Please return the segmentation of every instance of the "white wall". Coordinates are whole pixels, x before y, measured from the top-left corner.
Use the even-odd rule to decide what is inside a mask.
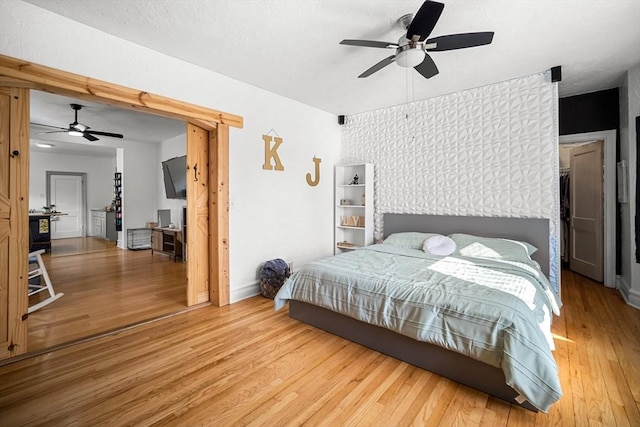
[[[123,225],[119,239],[126,243],[126,229],[141,228],[146,227],[146,222],[155,220],[155,188],[159,185],[156,181],[154,172],[155,158],[155,144],[135,143],[126,140],[120,144],[123,145],[123,163],[121,171],[122,175]],[[126,247],[126,244],[121,246]]]
[[[558,185],[558,151],[557,88],[546,73],[534,75],[403,105],[347,117],[347,124],[343,127],[342,162],[369,162],[375,165],[375,238],[380,239],[383,235],[382,213],[399,213],[474,216],[530,217],[550,219],[550,281],[559,286]]]
[[[75,172],[86,173],[87,210],[85,214],[85,232],[88,236],[90,229],[90,219],[89,210],[93,208],[103,208],[111,203],[113,192],[113,174],[115,170],[115,149],[112,158],[74,155],[67,155],[35,151],[31,151],[30,156],[29,199],[29,209],[41,210],[46,204],[46,191],[47,187],[46,176],[46,171],[67,172]]]
[[[186,155],[186,133],[160,143],[157,148],[154,164],[154,168],[155,182],[158,183],[155,195],[157,209],[171,209],[171,222],[180,228],[183,222],[182,213],[182,208],[186,206],[186,200],[176,199],[167,199],[164,184],[163,172],[161,162],[176,157]]]
[[[243,129],[230,128],[230,266],[231,300],[235,301],[258,292],[257,271],[261,263],[272,258],[281,257],[299,264],[333,253],[333,168],[339,156],[340,132],[336,116],[125,41],[18,0],[3,0],[0,4],[0,53],[17,58],[243,116],[245,125]],[[125,155],[123,177],[125,196],[133,190],[128,183],[155,195],[160,182],[145,184],[130,180],[147,170],[153,177],[156,157],[153,152],[148,162],[142,157],[132,161]],[[278,151],[285,168],[283,172],[263,170],[264,144],[261,135],[273,130],[285,141]],[[155,203],[149,203],[149,212],[143,211],[132,218],[129,202],[125,201],[125,220],[142,224],[155,214]],[[314,170],[313,156],[322,158],[320,184],[314,188],[306,185],[305,174]],[[82,60],[78,60],[77,52],[83,52]]]
[[[102,208],[110,204],[113,198],[113,183],[114,171],[122,172],[123,180],[122,196],[123,200],[123,231],[118,233],[118,247],[126,248],[126,229],[145,227],[147,221],[153,221],[155,217],[155,190],[157,186],[154,168],[155,145],[138,142],[126,139],[108,142],[100,141],[92,143],[103,146],[107,144],[114,147],[112,158],[87,155],[75,155],[47,153],[32,151],[30,163],[30,209],[42,209],[46,201],[46,171],[70,172],[87,172],[87,209]],[[89,215],[87,211],[85,224],[89,233]],[[121,158],[119,163],[117,153],[119,149]]]
[[[636,138],[635,117],[640,116],[640,64],[626,73],[620,88],[620,160],[627,160],[628,170],[629,194],[629,203],[621,203],[621,250],[622,270],[618,280],[618,286],[627,302],[640,309],[640,265],[636,261],[635,225],[636,205],[636,171],[638,166],[636,162]]]

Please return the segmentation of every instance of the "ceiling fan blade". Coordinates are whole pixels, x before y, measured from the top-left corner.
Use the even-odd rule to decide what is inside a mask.
[[[406,38],[410,40],[414,38],[414,36],[419,35],[419,40],[424,41],[432,31],[440,17],[444,7],[444,4],[438,2],[426,0],[415,15],[407,30]]]
[[[368,69],[360,75],[359,74],[358,78],[365,78],[378,71],[394,62],[395,60],[396,55],[392,55],[384,59]]]
[[[123,138],[123,135],[121,134],[105,132],[99,131],[87,130],[82,133],[87,134],[105,136],[116,138]]]
[[[43,124],[37,123],[33,123],[33,122],[29,125],[38,126],[52,128],[61,130],[66,131],[68,131],[68,128],[66,128],[55,126]]]
[[[345,39],[340,42],[339,44],[345,45],[365,47],[382,48],[396,48],[399,46],[397,43],[391,42],[375,41],[367,40]]]
[[[46,135],[58,133],[67,133],[67,131],[65,130],[60,130],[58,131],[39,132],[34,135]]]
[[[491,44],[495,32],[476,32],[474,33],[465,33],[440,36],[427,40],[427,44],[436,43],[436,47],[427,49],[430,51],[443,51],[459,49]]]
[[[418,72],[424,77],[428,79],[438,74],[439,71],[436,65],[432,59],[429,54],[425,54],[425,58],[423,62],[413,68]]]
[[[92,135],[87,131],[85,131],[82,136],[86,139],[92,142],[95,141],[99,140],[100,139]]]

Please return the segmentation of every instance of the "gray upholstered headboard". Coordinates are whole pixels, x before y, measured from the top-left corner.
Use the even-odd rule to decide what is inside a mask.
[[[445,235],[456,233],[463,233],[486,237],[498,237],[524,241],[539,248],[532,256],[540,265],[543,272],[548,276],[550,267],[549,256],[549,219],[526,218],[480,217],[450,216],[406,214],[387,214],[383,216],[384,237],[396,232],[411,231],[417,231],[437,233]]]

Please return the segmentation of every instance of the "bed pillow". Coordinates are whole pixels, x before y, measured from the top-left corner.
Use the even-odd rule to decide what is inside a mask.
[[[506,260],[526,263],[531,264],[531,255],[538,249],[528,243],[514,240],[498,238],[481,237],[467,234],[458,233],[448,236],[456,243],[456,249],[454,255]]]
[[[538,249],[538,248],[526,242],[522,241],[513,240],[507,239],[501,239],[508,241],[516,243],[524,246],[529,256],[533,255]]]
[[[455,241],[450,238],[446,236],[440,235],[436,235],[425,240],[423,246],[424,252],[432,255],[445,256],[451,255],[455,251],[456,247]]]
[[[409,232],[401,232],[399,233],[394,233],[390,235],[385,239],[383,243],[404,248],[415,249],[422,250],[424,242],[428,238],[439,235],[435,233]]]

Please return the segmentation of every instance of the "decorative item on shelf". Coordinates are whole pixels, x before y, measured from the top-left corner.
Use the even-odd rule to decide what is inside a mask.
[[[357,174],[353,177],[353,178],[349,185],[358,185],[359,183],[359,178]]]
[[[342,216],[341,219],[341,225],[348,227],[364,227],[365,221],[364,216]]]
[[[342,206],[346,206],[351,204],[351,201],[348,199],[340,199],[340,205]]]
[[[365,206],[366,199],[366,195],[363,193],[361,197],[361,205],[364,206]]]

